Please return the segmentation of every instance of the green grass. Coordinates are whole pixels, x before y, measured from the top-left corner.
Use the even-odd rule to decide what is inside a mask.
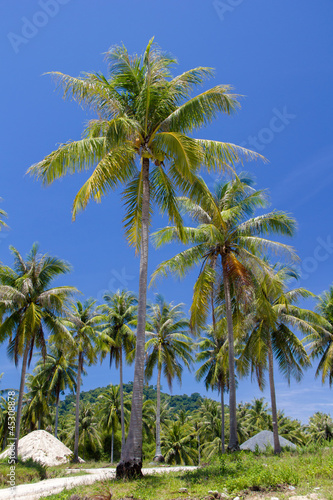
[[[110,481],[77,488],[44,498],[50,500],[67,500],[75,493],[82,496],[105,495],[111,490],[113,494],[112,500],[119,500],[133,494],[135,500],[167,500],[179,498],[198,500],[207,497],[209,489],[227,493],[232,499],[237,495],[248,494],[265,493],[271,496],[278,496],[280,500],[287,498],[291,494],[302,495],[313,493],[316,486],[321,488],[316,491],[321,499],[333,500],[333,448],[320,448],[314,447],[312,451],[300,450],[296,452],[284,452],[279,457],[272,454],[258,455],[246,452],[222,456],[214,464],[184,473],[172,473],[146,476],[140,480],[124,481]],[[188,488],[188,494],[179,494],[179,488]],[[288,488],[289,484],[297,488],[292,493]]]

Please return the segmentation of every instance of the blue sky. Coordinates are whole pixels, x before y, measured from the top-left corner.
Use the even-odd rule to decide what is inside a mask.
[[[41,251],[56,255],[70,262],[74,270],[65,282],[77,286],[85,296],[102,297],[104,290],[126,287],[137,292],[139,261],[127,244],[122,228],[123,207],[119,193],[111,193],[100,205],[90,204],[73,224],[71,220],[71,204],[77,191],[84,181],[85,175],[68,177],[46,189],[25,174],[27,168],[56,148],[59,143],[79,138],[88,115],[73,102],[64,101],[45,72],[56,70],[76,76],[82,71],[107,71],[102,54],[112,45],[123,42],[130,52],[141,53],[152,36],[162,48],[176,56],[179,62],[175,74],[196,66],[213,66],[217,72],[210,84],[224,83],[232,85],[241,98],[242,109],[232,117],[222,116],[209,127],[199,132],[198,136],[246,145],[266,156],[270,163],[253,163],[245,166],[256,178],[258,188],[269,188],[271,195],[271,207],[292,213],[298,221],[298,233],[292,242],[302,259],[300,284],[319,294],[333,283],[332,268],[333,234],[330,216],[332,212],[333,153],[330,105],[333,72],[332,61],[332,1],[286,0],[157,1],[113,0],[0,0],[1,16],[1,58],[3,70],[1,100],[2,119],[1,146],[1,208],[7,211],[10,230],[0,234],[0,259],[8,265],[12,262],[8,247],[11,243],[24,255],[35,241],[39,241]],[[286,410],[286,414],[304,421],[317,410],[332,413],[333,398],[329,387],[314,379],[314,370],[309,370],[300,384],[293,382],[290,387],[277,375],[277,405]],[[158,290],[168,301],[184,302],[188,310],[195,275],[179,284],[169,278],[148,293],[151,300]],[[105,364],[89,369],[83,383],[83,390],[118,382],[118,375]],[[1,371],[5,372],[1,387],[19,386],[19,371],[9,362],[3,344],[0,351]],[[241,380],[237,395],[238,401],[249,401],[261,395],[255,384]],[[196,383],[192,374],[185,374],[181,388],[175,384],[174,393],[206,392],[203,385]],[[158,251],[150,250],[150,272],[161,261],[175,253],[175,248],[169,247]],[[161,227],[166,222],[156,215],[153,228]],[[124,379],[131,380],[132,370],[128,369]]]

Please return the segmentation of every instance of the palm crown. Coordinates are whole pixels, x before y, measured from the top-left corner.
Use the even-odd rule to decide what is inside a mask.
[[[92,174],[76,196],[73,207],[73,216],[87,205],[90,199],[97,201],[110,190],[125,183],[124,198],[127,206],[126,225],[130,242],[139,248],[141,239],[140,231],[142,208],[140,199],[142,191],[142,174],[135,164],[136,158],[152,159],[153,165],[149,177],[151,199],[177,223],[181,221],[175,198],[175,187],[190,193],[196,170],[202,166],[212,169],[224,169],[245,157],[253,158],[259,155],[237,146],[226,143],[192,138],[187,134],[212,121],[219,112],[232,113],[238,106],[237,96],[231,93],[229,85],[218,85],[196,96],[190,97],[194,87],[202,83],[213,74],[212,68],[198,67],[173,78],[169,69],[177,62],[174,58],[163,53],[151,40],[142,57],[129,55],[124,45],[113,47],[105,54],[109,65],[109,77],[96,73],[85,73],[82,77],[76,78],[57,72],[53,72],[63,89],[65,97],[72,98],[98,113],[98,119],[91,120],[84,131],[82,140],[65,143],[41,161],[30,168],[30,172],[47,184],[69,173],[78,172],[96,165]]]

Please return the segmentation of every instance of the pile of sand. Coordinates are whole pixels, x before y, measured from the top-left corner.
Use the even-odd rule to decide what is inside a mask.
[[[18,456],[24,461],[30,458],[41,463],[42,464],[48,466],[55,466],[67,463],[72,455],[72,451],[59,440],[45,430],[38,430],[30,433],[19,440],[18,445]],[[7,458],[10,454],[10,447],[0,455],[0,459]]]
[[[247,450],[256,451],[257,448],[261,451],[265,451],[268,446],[274,447],[273,432],[269,431],[262,431],[257,434],[242,444],[240,447],[243,450]],[[280,447],[289,447],[296,450],[296,446],[293,443],[286,439],[281,436],[279,436]]]

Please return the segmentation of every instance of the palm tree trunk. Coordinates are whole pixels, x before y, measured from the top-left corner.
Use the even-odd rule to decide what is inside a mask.
[[[113,464],[114,454],[114,429],[112,429],[111,442],[111,464]]]
[[[80,351],[79,355],[78,364],[77,380],[76,401],[75,427],[74,451],[74,456],[73,460],[75,464],[79,462],[78,452],[79,442],[79,408],[80,390],[81,380],[82,358],[82,354]]]
[[[20,433],[20,429],[21,417],[23,397],[25,384],[25,379],[27,364],[28,355],[29,349],[29,344],[25,348],[23,356],[21,372],[21,377],[19,395],[17,409],[17,413],[16,420],[14,448],[15,452],[15,462],[19,461],[18,460],[18,444]]]
[[[154,460],[156,462],[164,462],[164,458],[161,451],[160,427],[160,398],[161,382],[160,384],[161,378],[161,372],[162,366],[158,366],[157,387],[157,396],[156,417],[156,448]]]
[[[268,334],[268,350],[269,372],[269,377],[271,398],[273,429],[274,449],[274,453],[277,454],[281,453],[281,449],[279,441],[278,427],[277,418],[277,410],[275,388],[274,380],[273,361],[273,353],[270,334]]]
[[[119,355],[120,355],[119,359],[120,383],[120,392],[121,412],[121,460],[122,458],[123,451],[125,444],[125,438],[124,417],[124,413],[123,392],[123,367],[122,352],[122,348],[120,345],[120,351]]]
[[[228,343],[229,365],[229,402],[230,424],[230,432],[228,448],[231,451],[235,451],[239,450],[239,446],[237,434],[236,398],[236,389],[234,363],[235,365],[234,356],[234,342],[233,327],[231,303],[230,286],[229,278],[223,256],[221,254],[225,300],[226,314],[228,334]]]
[[[221,446],[221,450],[224,455],[225,451],[225,420],[224,401],[224,385],[222,384],[220,384],[221,402],[221,421],[222,419],[221,426],[221,441],[222,445]]]
[[[138,317],[136,347],[132,405],[129,430],[123,453],[123,458],[117,467],[116,478],[142,476],[142,415],[144,368],[145,344],[146,308],[147,283],[148,265],[149,231],[149,217],[150,203],[149,180],[149,158],[142,158],[142,167],[141,171],[142,179],[142,210],[140,271],[139,280]]]
[[[201,458],[200,441],[200,429],[199,427],[197,433],[198,449],[198,465],[199,467],[201,462]]]
[[[60,395],[60,391],[59,387],[57,387],[56,398],[56,406],[55,423],[55,431],[54,435],[56,439],[57,437],[58,421],[59,403]]]

